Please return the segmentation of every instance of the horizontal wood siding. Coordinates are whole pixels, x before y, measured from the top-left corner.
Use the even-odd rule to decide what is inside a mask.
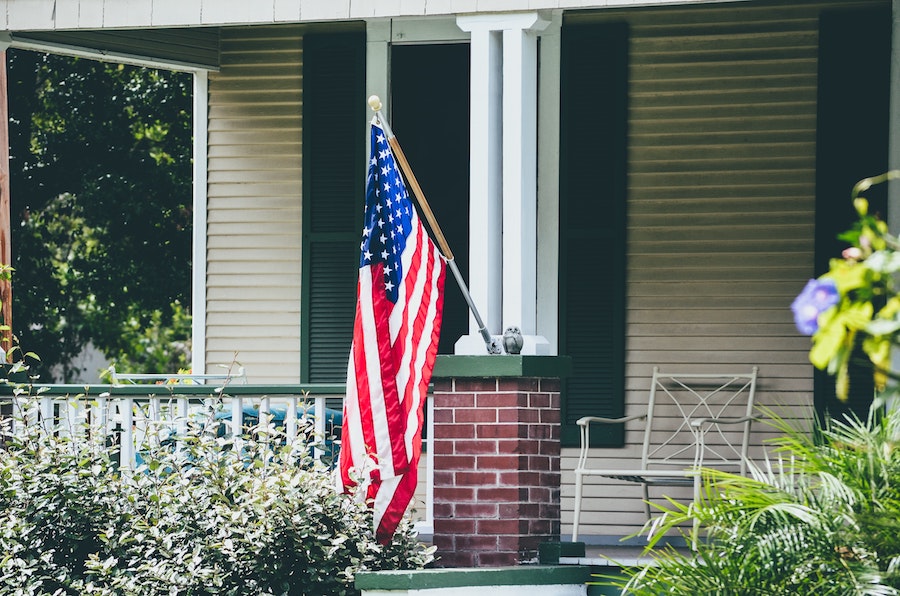
[[[221,72],[210,74],[209,103],[207,330],[206,361],[210,370],[235,358],[245,367],[250,382],[299,383],[300,311],[300,249],[302,68],[302,35],[298,26],[223,29]]]
[[[789,305],[813,273],[818,5],[755,4],[743,3],[714,7],[608,11],[577,15],[578,21],[627,20],[631,31],[629,112],[626,416],[646,410],[652,366],[685,372],[740,372],[759,366],[758,402],[775,408],[781,415],[807,426],[812,404],[812,368],[806,359],[810,341],[795,331]],[[608,482],[588,480],[581,535],[625,536],[636,532],[645,521],[639,486]],[[637,426],[628,426],[624,449],[595,450],[597,467],[628,466],[639,460],[641,434]],[[563,450],[563,534],[571,532],[576,449]],[[772,435],[764,425],[756,425],[756,444]]]

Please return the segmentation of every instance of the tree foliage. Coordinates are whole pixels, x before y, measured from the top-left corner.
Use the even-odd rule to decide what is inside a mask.
[[[59,364],[62,382],[74,380],[80,372],[68,364],[89,341],[113,360],[123,353],[132,353],[147,327],[172,325],[174,302],[190,306],[192,200],[191,75],[18,50],[8,50],[11,161],[11,207],[13,259],[13,330],[23,348],[42,355],[42,378],[48,379],[48,370]]]

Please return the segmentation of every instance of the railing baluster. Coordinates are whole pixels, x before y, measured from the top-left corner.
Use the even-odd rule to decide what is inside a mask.
[[[243,433],[243,399],[239,396],[235,396],[231,398],[232,400],[232,413],[231,428],[234,444],[234,448],[236,451],[240,449],[241,440]]]
[[[287,397],[287,401],[285,419],[285,430],[287,443],[292,444],[297,438],[297,395],[292,395]]]
[[[54,432],[54,417],[54,405],[52,397],[40,397],[39,413],[42,427],[49,434]]]
[[[118,399],[119,412],[121,428],[120,443],[120,465],[122,469],[133,469],[135,464],[134,429],[134,399],[129,397],[123,397]]]

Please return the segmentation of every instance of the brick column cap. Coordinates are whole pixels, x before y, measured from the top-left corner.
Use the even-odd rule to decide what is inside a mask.
[[[432,375],[433,378],[493,378],[516,377],[541,378],[564,378],[572,374],[572,358],[568,356],[524,355],[486,355],[438,355]]]

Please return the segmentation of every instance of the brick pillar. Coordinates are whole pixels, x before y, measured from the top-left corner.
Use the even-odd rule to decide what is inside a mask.
[[[495,567],[535,561],[540,542],[560,541],[560,382],[558,378],[518,377],[498,378],[450,378],[434,380],[434,543],[437,547],[438,565],[445,567]]]

